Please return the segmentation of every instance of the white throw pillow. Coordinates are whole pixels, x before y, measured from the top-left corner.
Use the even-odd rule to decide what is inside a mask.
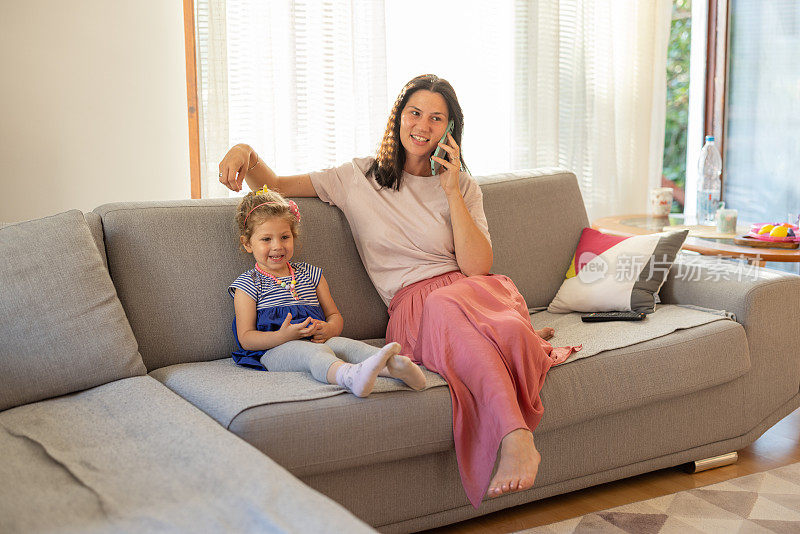
[[[663,284],[679,250],[688,234],[688,230],[629,237],[611,236],[590,228],[584,228],[565,280],[547,310],[554,313],[616,311],[631,311],[649,313],[654,312],[658,292]]]

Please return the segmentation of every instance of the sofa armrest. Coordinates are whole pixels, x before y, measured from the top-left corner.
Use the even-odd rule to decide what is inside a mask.
[[[734,313],[737,321],[744,327],[750,356],[751,370],[739,382],[742,393],[740,408],[743,420],[751,421],[780,408],[797,395],[800,390],[800,282],[800,276],[764,268],[723,260],[713,257],[694,257],[682,254],[673,266],[665,283],[660,292],[661,301],[666,304],[687,304],[723,310]]]
[[[771,330],[784,330],[796,342],[800,341],[800,330],[794,327],[800,317],[800,276],[783,272],[710,257],[682,255],[675,262],[659,294],[662,304],[685,304],[723,310],[734,313],[737,321],[747,329],[763,325]]]

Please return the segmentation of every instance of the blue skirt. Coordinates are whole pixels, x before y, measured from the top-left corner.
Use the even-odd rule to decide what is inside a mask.
[[[257,310],[257,321],[256,326],[257,330],[265,332],[278,331],[283,323],[288,313],[292,314],[291,324],[303,323],[309,316],[313,319],[324,321],[325,317],[322,307],[312,305],[300,304],[294,305],[276,306]],[[232,354],[233,361],[239,365],[260,370],[266,370],[259,360],[266,351],[250,351],[242,348],[238,338],[235,318],[234,317],[232,328],[237,348]]]

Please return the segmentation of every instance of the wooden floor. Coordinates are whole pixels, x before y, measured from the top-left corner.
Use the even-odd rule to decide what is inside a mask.
[[[679,468],[670,468],[590,488],[508,509],[460,523],[426,531],[430,534],[464,534],[468,533],[503,534],[560,521],[589,513],[723,481],[729,479],[765,471],[800,461],[800,408],[769,430],[750,446],[739,451],[739,461],[735,464],[690,475]]]

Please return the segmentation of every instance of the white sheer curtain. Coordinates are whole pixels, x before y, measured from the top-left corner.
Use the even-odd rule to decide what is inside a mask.
[[[494,3],[481,0],[292,1],[222,0],[197,1],[201,98],[204,141],[203,196],[227,195],[217,184],[217,164],[231,144],[247,141],[280,174],[307,172],[373,153],[382,135],[389,108],[404,82],[416,75],[432,71],[453,83],[465,112],[464,155],[474,174],[555,165],[569,168],[577,174],[591,218],[617,213],[646,211],[648,189],[660,183],[665,110],[666,56],[671,10],[671,0],[521,0]],[[210,44],[223,35],[222,42],[209,47],[204,60],[202,19],[209,21],[206,31]]]
[[[515,137],[524,141],[515,152],[514,165],[518,167],[561,166],[574,171],[578,178],[590,218],[630,212],[646,212],[648,190],[661,182],[665,120],[666,57],[670,26],[671,0],[543,0],[517,2],[518,31],[516,45],[516,109],[514,125]]]
[[[198,40],[198,81],[201,109],[201,180],[203,197],[228,196],[228,191],[218,183],[218,163],[231,145],[241,142],[249,143],[268,164],[282,174],[293,174],[334,166],[357,156],[374,153],[385,127],[387,108],[384,11],[382,3],[368,0],[198,0],[196,4],[196,21]]]
[[[203,198],[227,196],[226,189],[214,178],[218,176],[218,163],[229,142],[227,47],[226,38],[227,30],[225,0],[198,0],[195,4],[195,16],[198,99],[198,110],[201,169],[201,194]]]

